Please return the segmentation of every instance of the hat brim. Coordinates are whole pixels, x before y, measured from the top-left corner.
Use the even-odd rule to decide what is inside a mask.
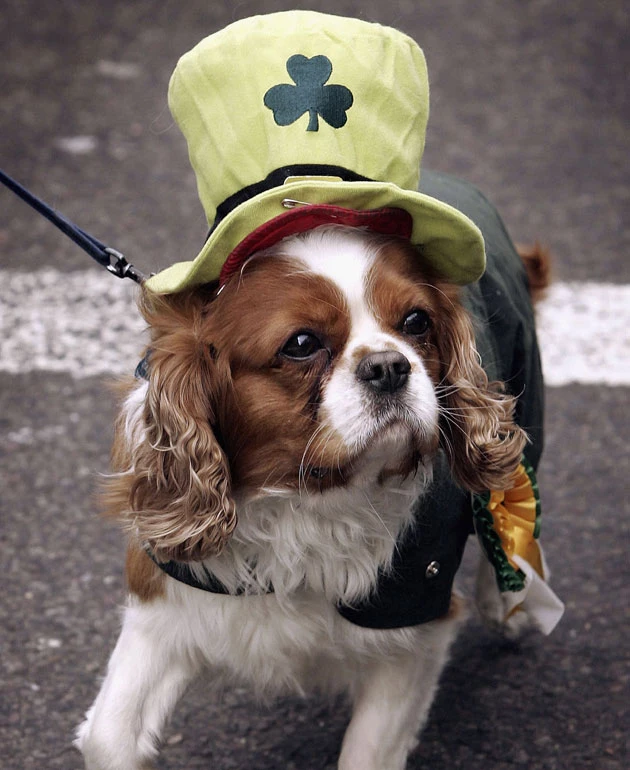
[[[329,205],[357,211],[368,211],[385,208],[397,208],[408,212],[412,220],[410,240],[414,245],[422,245],[422,257],[436,273],[455,284],[464,285],[479,280],[485,269],[485,253],[483,237],[478,227],[461,212],[445,203],[422,193],[403,189],[391,183],[327,181],[313,179],[290,181],[259,194],[238,206],[224,218],[211,234],[197,257],[192,261],[176,263],[148,279],[145,285],[156,294],[171,294],[184,289],[218,280],[224,263],[237,246],[254,231],[287,211],[288,200],[299,205]]]

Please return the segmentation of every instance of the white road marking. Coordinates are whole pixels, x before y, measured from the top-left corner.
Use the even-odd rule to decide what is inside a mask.
[[[64,372],[76,378],[133,373],[147,339],[144,324],[135,307],[136,286],[98,271],[62,273],[52,268],[28,273],[0,269],[0,371],[18,374],[38,370]],[[586,283],[555,283],[538,309],[538,331],[547,386],[558,387],[573,383],[595,385],[630,386],[630,285]]]
[[[595,385],[619,386],[630,385],[630,285],[623,285],[589,282],[558,283],[551,286],[544,300],[537,307],[537,325],[546,385],[558,387],[573,383]]]
[[[139,65],[134,63],[106,60],[99,60],[96,65],[96,70],[98,74],[106,77],[110,77],[115,79],[124,80],[136,78],[141,74],[141,69]]]
[[[96,149],[98,142],[96,137],[88,135],[81,135],[69,137],[60,137],[54,141],[54,144],[63,151],[73,155],[84,155],[92,153]]]
[[[29,273],[0,269],[0,370],[18,374],[38,370],[67,373],[76,378],[133,373],[146,340],[145,325],[136,308],[135,301],[136,286],[130,281],[118,279],[104,271],[86,271],[65,273],[52,269],[43,269]]]

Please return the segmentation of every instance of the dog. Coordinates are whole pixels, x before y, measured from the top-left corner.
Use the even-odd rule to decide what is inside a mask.
[[[126,572],[129,594],[122,631],[100,692],[79,732],[77,743],[90,770],[141,770],[154,758],[165,721],[189,684],[207,670],[213,683],[245,683],[261,696],[315,691],[347,693],[354,707],[339,758],[339,770],[402,770],[423,726],[463,613],[461,599],[454,593],[445,615],[424,624],[392,629],[363,628],[347,620],[335,608],[363,601],[391,566],[400,540],[413,525],[413,501],[430,487],[435,459],[442,452],[459,486],[473,492],[507,487],[528,439],[513,417],[515,400],[499,382],[489,382],[475,346],[473,322],[460,301],[459,288],[435,276],[408,241],[349,227],[325,226],[292,236],[248,259],[237,274],[219,290],[216,283],[165,296],[143,295],[140,306],[151,330],[150,375],[129,385],[115,430],[112,475],[106,483],[107,512],[123,522],[129,533]],[[222,593],[203,591],[166,573],[159,564],[186,563],[195,575],[211,574],[226,590]]]
[[[514,637],[529,623],[548,633],[561,615],[561,605],[545,583],[546,569],[538,541],[540,507],[534,473],[542,447],[542,380],[528,288],[544,291],[544,260],[537,249],[520,260],[496,212],[477,190],[444,175],[420,171],[428,114],[428,76],[423,51],[403,32],[368,22],[306,11],[291,11],[240,20],[204,39],[179,60],[169,84],[169,107],[186,138],[210,232],[195,260],[173,264],[145,281],[139,305],[151,331],[149,347],[124,395],[115,433],[112,474],[105,485],[105,508],[128,532],[126,575],[129,593],[122,629],[102,687],[76,738],[89,770],[145,770],[156,755],[164,724],[189,683],[209,670],[212,683],[247,683],[259,696],[316,691],[347,694],[353,711],[340,751],[338,770],[403,770],[429,711],[453,639],[464,615],[463,602],[451,588],[466,542],[474,527],[482,546],[476,602],[489,625]]]

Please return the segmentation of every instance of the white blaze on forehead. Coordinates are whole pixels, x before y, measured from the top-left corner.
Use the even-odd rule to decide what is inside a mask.
[[[344,231],[334,228],[322,228],[292,239],[287,250],[291,256],[300,260],[310,272],[330,280],[343,294],[349,310],[353,328],[364,323],[371,315],[365,296],[365,291],[368,274],[376,258],[376,247],[367,247],[361,231],[354,236],[352,232]]]

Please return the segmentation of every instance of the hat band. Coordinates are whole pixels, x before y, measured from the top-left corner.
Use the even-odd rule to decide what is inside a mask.
[[[403,209],[390,207],[371,210],[354,210],[326,204],[303,204],[275,217],[257,228],[238,244],[225,261],[219,277],[219,284],[223,285],[231,275],[240,270],[246,260],[256,252],[269,248],[285,238],[324,225],[330,224],[367,229],[380,234],[410,238],[413,230],[413,219],[410,213]]]
[[[293,164],[288,166],[281,167],[271,172],[262,180],[247,186],[225,199],[217,208],[214,221],[206,239],[211,235],[223,219],[235,209],[258,195],[276,187],[281,187],[289,177],[313,176],[317,177],[321,176],[336,177],[345,182],[368,182],[372,180],[340,166],[323,164]]]

